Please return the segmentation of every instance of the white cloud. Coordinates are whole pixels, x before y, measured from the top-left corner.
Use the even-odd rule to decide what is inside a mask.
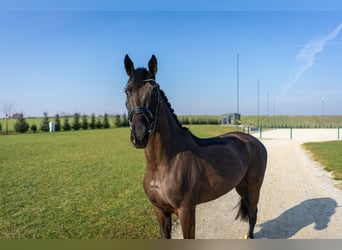
[[[318,39],[312,40],[307,43],[299,52],[296,56],[295,60],[295,64],[292,73],[288,82],[283,88],[280,93],[277,97],[277,101],[278,101],[285,97],[291,87],[300,79],[302,75],[314,65],[317,54],[323,51],[326,45],[336,37],[342,29],[342,22],[330,33],[327,35]]]

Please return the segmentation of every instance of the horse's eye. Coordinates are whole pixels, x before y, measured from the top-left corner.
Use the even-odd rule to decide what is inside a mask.
[[[152,96],[157,96],[158,93],[155,87],[152,91]]]

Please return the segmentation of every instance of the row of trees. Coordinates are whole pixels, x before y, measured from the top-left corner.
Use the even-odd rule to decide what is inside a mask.
[[[49,125],[50,121],[55,122],[55,131],[59,131],[63,130],[66,131],[73,130],[77,130],[84,129],[82,130],[93,129],[99,129],[104,128],[106,129],[111,127],[109,120],[109,116],[106,112],[103,117],[96,117],[95,114],[92,114],[89,121],[87,115],[83,115],[76,113],[71,117],[67,116],[63,118],[64,120],[62,124],[61,118],[58,113],[51,121],[47,112],[44,112],[44,115],[41,121],[39,129],[43,132],[47,132],[50,130]],[[16,132],[24,133],[28,131],[29,127],[33,132],[37,132],[38,128],[37,124],[31,124],[31,128],[22,113],[17,115],[17,116],[14,128]],[[114,115],[114,126],[117,127],[128,126],[127,115]],[[68,120],[72,117],[71,121]]]
[[[16,122],[14,128],[16,132],[24,133],[31,129],[32,132],[36,132],[39,130],[43,132],[49,132],[49,122],[51,121],[55,123],[55,131],[61,131],[78,130],[97,129],[115,127],[125,127],[129,126],[128,118],[126,114],[120,115],[114,115],[112,127],[110,124],[110,120],[109,115],[105,113],[103,117],[96,117],[94,113],[90,117],[90,121],[88,120],[89,116],[76,113],[72,116],[65,116],[61,118],[59,114],[56,114],[53,118],[49,117],[47,112],[44,112],[43,117],[39,125],[33,124],[30,126],[22,113],[16,115]],[[189,116],[180,116],[179,119],[180,123],[184,125],[195,124],[221,124],[221,119],[213,117]],[[0,124],[0,132],[1,130],[1,122]],[[63,122],[61,121],[63,118]]]

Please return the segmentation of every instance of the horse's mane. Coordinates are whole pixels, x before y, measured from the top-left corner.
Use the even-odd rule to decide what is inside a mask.
[[[207,138],[203,139],[204,138],[199,138],[192,133],[187,127],[183,127],[181,123],[179,121],[177,116],[174,111],[163,90],[159,89],[160,94],[166,104],[176,123],[180,128],[188,132],[196,143],[201,146],[208,146],[216,144],[222,144],[220,145],[227,144],[227,142],[225,139],[218,137]]]
[[[187,127],[183,127],[174,111],[174,110],[171,105],[166,96],[164,91],[160,89],[159,90],[160,94],[167,106],[175,121],[178,126],[184,130],[188,130],[190,132],[188,128]]]

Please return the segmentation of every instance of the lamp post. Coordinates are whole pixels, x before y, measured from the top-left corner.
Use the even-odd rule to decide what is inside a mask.
[[[322,110],[322,125],[324,128],[324,106],[325,98],[323,97],[321,98]]]
[[[257,94],[258,96],[257,101],[257,117],[258,129],[260,126],[260,80],[258,77],[258,87]]]
[[[239,115],[239,54],[237,54],[237,112]]]

